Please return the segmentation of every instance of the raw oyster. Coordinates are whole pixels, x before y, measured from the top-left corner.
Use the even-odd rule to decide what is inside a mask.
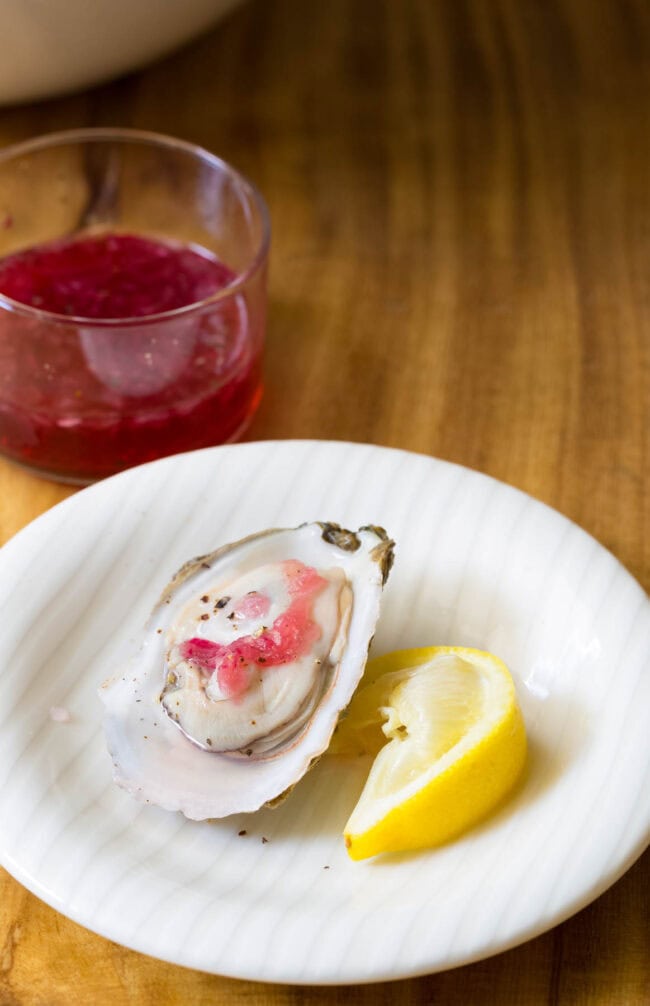
[[[105,730],[116,782],[140,799],[199,820],[255,810],[286,795],[328,745],[341,711],[347,706],[362,675],[378,615],[381,592],[392,565],[394,545],[383,529],[371,525],[352,532],[330,523],[310,523],[296,528],[264,531],[184,564],[165,590],[146,627],[142,646],[130,664],[102,686],[100,693],[105,705]]]

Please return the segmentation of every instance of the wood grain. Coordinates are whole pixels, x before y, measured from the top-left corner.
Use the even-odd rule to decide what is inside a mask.
[[[616,554],[648,590],[650,583],[650,260],[649,6],[642,0],[403,0],[399,3],[341,0],[309,6],[294,0],[251,0],[205,38],[141,73],[83,94],[0,112],[0,144],[59,128],[90,124],[129,125],[166,132],[203,144],[237,165],[258,184],[268,199],[274,226],[265,396],[248,438],[309,437],[370,441],[429,453],[480,469],[540,497],[581,524]],[[640,1005],[650,1001],[650,966],[648,958],[650,860],[647,853],[607,894],[552,932],[496,958],[440,975],[345,992],[350,1004],[384,1003]],[[151,960],[96,937],[49,909],[4,874],[0,875],[0,1005],[119,1003],[335,1003],[341,990],[270,987],[202,975]],[[0,539],[4,539],[70,491],[0,463]]]

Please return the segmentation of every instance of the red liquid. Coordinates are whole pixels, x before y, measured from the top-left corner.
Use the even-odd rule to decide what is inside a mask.
[[[238,294],[174,318],[150,318],[203,300],[230,284],[235,276],[226,265],[189,247],[171,245],[135,235],[108,234],[35,247],[0,260],[0,292],[31,307],[70,317],[70,322],[0,310],[0,451],[32,467],[73,480],[89,481],[158,457],[234,439],[254,410],[260,397],[260,349],[262,333],[254,328],[245,294]],[[114,325],[95,325],[91,319],[130,319]]]
[[[282,563],[291,599],[289,606],[276,617],[271,627],[247,636],[241,636],[230,643],[220,644],[204,638],[193,637],[181,643],[179,649],[182,659],[192,661],[209,674],[216,670],[219,687],[229,699],[240,695],[250,687],[253,669],[257,675],[270,668],[294,661],[308,652],[310,648],[322,635],[322,631],[312,617],[312,607],[314,598],[328,582],[312,567],[306,566],[300,561],[291,559]],[[246,599],[239,599],[238,604]]]

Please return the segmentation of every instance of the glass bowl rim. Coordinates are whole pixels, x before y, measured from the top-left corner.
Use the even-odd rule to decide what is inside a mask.
[[[86,127],[47,133],[0,149],[0,164],[47,148],[88,141],[105,142],[117,141],[180,150],[207,164],[218,168],[235,180],[259,212],[262,231],[259,245],[247,267],[236,275],[232,281],[208,297],[174,309],[147,315],[116,318],[92,318],[76,315],[67,315],[42,309],[17,301],[0,291],[0,309],[47,323],[113,328],[158,323],[201,311],[236,295],[260,269],[268,258],[271,236],[270,216],[266,202],[257,187],[227,161],[203,147],[188,141],[152,131],[117,127]]]

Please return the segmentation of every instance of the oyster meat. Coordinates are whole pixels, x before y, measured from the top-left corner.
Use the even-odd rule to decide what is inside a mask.
[[[293,529],[266,530],[186,563],[167,586],[145,629],[142,645],[131,663],[103,685],[100,691],[105,707],[104,725],[116,782],[140,799],[199,820],[255,810],[286,795],[328,745],[341,711],[347,706],[362,675],[378,615],[381,593],[393,561],[393,543],[383,529],[370,525],[353,532],[331,523],[310,523]]]

